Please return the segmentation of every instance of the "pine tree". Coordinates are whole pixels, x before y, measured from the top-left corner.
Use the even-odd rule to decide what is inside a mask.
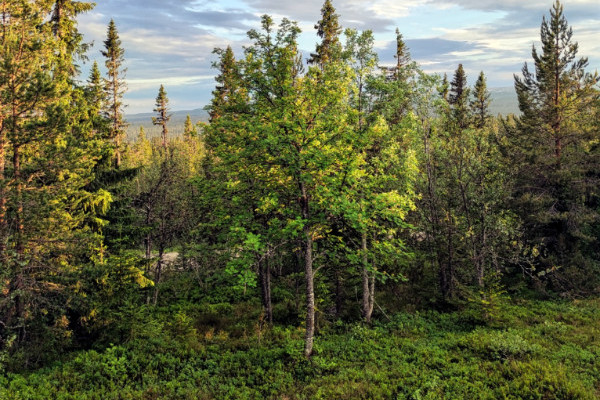
[[[114,141],[115,146],[114,165],[120,168],[123,149],[126,124],[123,115],[123,96],[126,89],[126,84],[124,80],[124,75],[127,70],[123,67],[124,59],[124,53],[114,20],[111,20],[108,26],[107,33],[107,37],[104,43],[105,50],[100,52],[106,58],[105,63],[107,70],[107,77],[105,80],[105,90],[107,97],[107,102],[105,108],[105,115],[110,121],[110,136]]]
[[[491,95],[487,89],[486,79],[482,70],[475,84],[473,91],[473,100],[471,100],[470,105],[471,112],[474,118],[474,128],[482,129],[490,118],[489,108]]]
[[[507,139],[513,145],[505,150],[516,171],[515,204],[525,223],[526,232],[537,255],[537,267],[545,272],[558,270],[556,274],[549,274],[560,289],[585,291],[590,288],[598,274],[588,268],[598,263],[598,254],[584,249],[589,248],[591,237],[586,234],[592,225],[598,221],[598,215],[594,205],[594,188],[597,183],[592,172],[598,169],[597,162],[589,151],[591,143],[598,140],[598,133],[590,122],[591,111],[600,97],[596,86],[600,79],[597,74],[585,73],[588,62],[587,57],[577,59],[578,45],[572,39],[572,31],[563,15],[563,7],[557,0],[551,9],[549,18],[544,17],[541,26],[541,53],[534,46],[531,52],[536,72],[531,72],[525,63],[521,77],[515,75],[515,86],[522,115],[515,120],[515,127],[507,123]]]
[[[165,90],[163,85],[161,85],[156,99],[155,107],[156,107],[153,111],[157,113],[158,117],[152,117],[153,125],[161,126],[161,136],[163,150],[167,148],[167,137],[168,133],[167,124],[172,116],[168,112],[168,103],[169,101]]]
[[[315,53],[312,53],[308,63],[317,65],[322,68],[330,62],[334,62],[339,59],[341,51],[341,46],[339,36],[342,30],[338,20],[338,16],[330,0],[326,0],[323,5],[321,12],[322,17],[314,27],[317,31],[317,35],[321,38],[321,43],[317,44]]]

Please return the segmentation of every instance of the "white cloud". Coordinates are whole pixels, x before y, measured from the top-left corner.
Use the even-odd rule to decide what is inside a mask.
[[[129,91],[132,92],[154,88],[158,88],[162,83],[168,91],[168,87],[176,87],[180,86],[193,85],[213,80],[215,75],[199,75],[197,76],[178,76],[142,79],[126,79],[128,85]]]

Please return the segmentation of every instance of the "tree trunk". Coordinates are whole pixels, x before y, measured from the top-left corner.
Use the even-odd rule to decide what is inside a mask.
[[[146,272],[148,273],[150,268],[151,252],[151,234],[149,231],[144,239],[145,254],[146,262]],[[150,227],[150,216],[151,214],[150,207],[146,207],[146,216],[145,221],[146,227]]]
[[[262,301],[268,323],[272,325],[273,321],[273,317],[271,295],[271,270],[269,262],[267,258],[259,267],[262,296]]]
[[[313,349],[314,335],[315,311],[314,288],[313,261],[313,242],[311,234],[308,228],[305,228],[305,252],[304,257],[306,281],[306,302],[307,306],[305,342],[305,347],[304,352],[306,357],[309,357],[312,353]]]
[[[367,323],[371,323],[371,320],[374,307],[375,299],[375,275],[374,272],[371,276],[370,281],[369,303],[369,305]]]
[[[315,310],[314,287],[313,258],[313,241],[308,219],[309,219],[309,206],[306,188],[303,182],[300,182],[300,190],[302,195],[300,200],[303,220],[304,218],[305,224],[303,231],[305,237],[304,248],[304,259],[306,286],[306,321],[305,344],[304,353],[307,358],[312,354],[313,349],[315,322]]]
[[[6,261],[6,254],[8,235],[8,226],[6,218],[7,216],[7,195],[5,175],[5,170],[6,162],[5,158],[6,148],[6,136],[4,129],[3,117],[0,114],[0,262],[5,263]]]
[[[373,294],[371,288],[375,289],[374,288],[374,280],[371,284],[368,269],[367,239],[367,233],[363,231],[361,238],[362,264],[363,264],[362,275],[362,315],[364,319],[367,323],[370,323],[372,314],[373,306]]]
[[[159,290],[159,285],[161,280],[162,274],[162,263],[164,251],[164,248],[160,245],[159,249],[157,265],[155,277],[155,288],[153,296],[153,305],[156,306],[158,298]]]
[[[16,183],[16,202],[15,223],[17,231],[16,238],[16,249],[19,260],[21,260],[24,253],[24,230],[23,213],[24,209],[23,202],[23,186],[21,178],[21,169],[20,146],[14,144],[13,155],[13,160],[14,176]]]
[[[161,137],[162,141],[162,145],[163,149],[167,150],[167,138],[168,132],[166,124],[166,122],[163,122],[162,127]],[[164,115],[163,118],[165,117]]]
[[[342,284],[342,280],[340,276],[340,271],[336,267],[335,272],[335,317],[336,319],[340,317],[342,310],[343,305]]]

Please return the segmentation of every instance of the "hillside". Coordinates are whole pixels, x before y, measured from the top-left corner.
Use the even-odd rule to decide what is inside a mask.
[[[495,116],[499,114],[503,115],[514,114],[518,114],[519,112],[517,97],[514,87],[501,87],[499,88],[490,88],[489,90],[491,94],[492,100],[490,105],[491,113]]]
[[[506,115],[511,113],[516,114],[519,112],[516,94],[513,87],[503,87],[501,88],[490,88],[492,99],[490,106],[491,114],[495,116],[499,114]],[[136,138],[139,131],[140,126],[143,126],[148,137],[156,137],[160,136],[160,128],[152,124],[153,113],[126,114],[126,119],[129,124],[127,134],[128,138],[132,140]],[[208,121],[208,115],[207,110],[201,109],[173,111],[171,120],[169,123],[170,134],[176,136],[183,134],[183,127],[188,113],[194,123]]]
[[[129,125],[127,132],[128,140],[136,139],[140,126],[143,126],[148,137],[156,137],[160,136],[160,127],[152,125],[152,117],[156,115],[153,113],[126,114],[125,118]],[[192,110],[171,111],[172,116],[169,125],[169,131],[171,135],[178,136],[183,134],[183,127],[188,114],[190,116],[193,123],[201,122],[206,122],[208,119],[208,112],[202,109],[194,109]]]

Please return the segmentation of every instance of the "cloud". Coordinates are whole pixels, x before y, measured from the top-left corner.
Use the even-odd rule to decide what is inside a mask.
[[[160,85],[164,85],[166,88],[170,88],[180,86],[187,86],[201,83],[205,83],[208,81],[212,82],[215,76],[211,75],[187,76],[162,77],[158,78],[140,79],[128,79],[127,81],[130,92],[136,92],[136,91],[154,88],[158,88]]]
[[[231,45],[239,57],[243,52],[243,46],[249,44],[245,34],[249,29],[259,27],[260,15],[267,13],[279,20],[284,17],[297,21],[303,32],[299,39],[306,58],[317,41],[314,25],[319,18],[323,0],[286,1],[276,0],[180,0],[174,1],[154,0],[102,0],[93,11],[81,17],[79,25],[87,40],[96,42],[89,55],[103,64],[100,54],[109,20],[114,17],[124,46],[130,92],[126,96],[132,107],[127,112],[150,111],[159,85],[165,83],[175,110],[208,101],[214,82],[210,79],[215,73],[210,64],[217,59],[212,53],[213,48]],[[538,43],[540,22],[551,6],[551,0],[404,0],[333,0],[342,25],[360,30],[373,29],[382,64],[392,64],[395,42],[394,29],[398,26],[403,34],[413,56],[427,72],[453,72],[458,63],[463,63],[468,74],[474,79],[480,70],[485,70],[490,85],[511,86],[513,73],[519,72],[523,62],[531,60],[531,46]],[[600,19],[600,7],[596,0],[569,0],[564,6],[566,16],[574,31],[573,39],[580,43],[580,54],[590,56],[590,70],[600,68],[600,43],[597,39]]]

